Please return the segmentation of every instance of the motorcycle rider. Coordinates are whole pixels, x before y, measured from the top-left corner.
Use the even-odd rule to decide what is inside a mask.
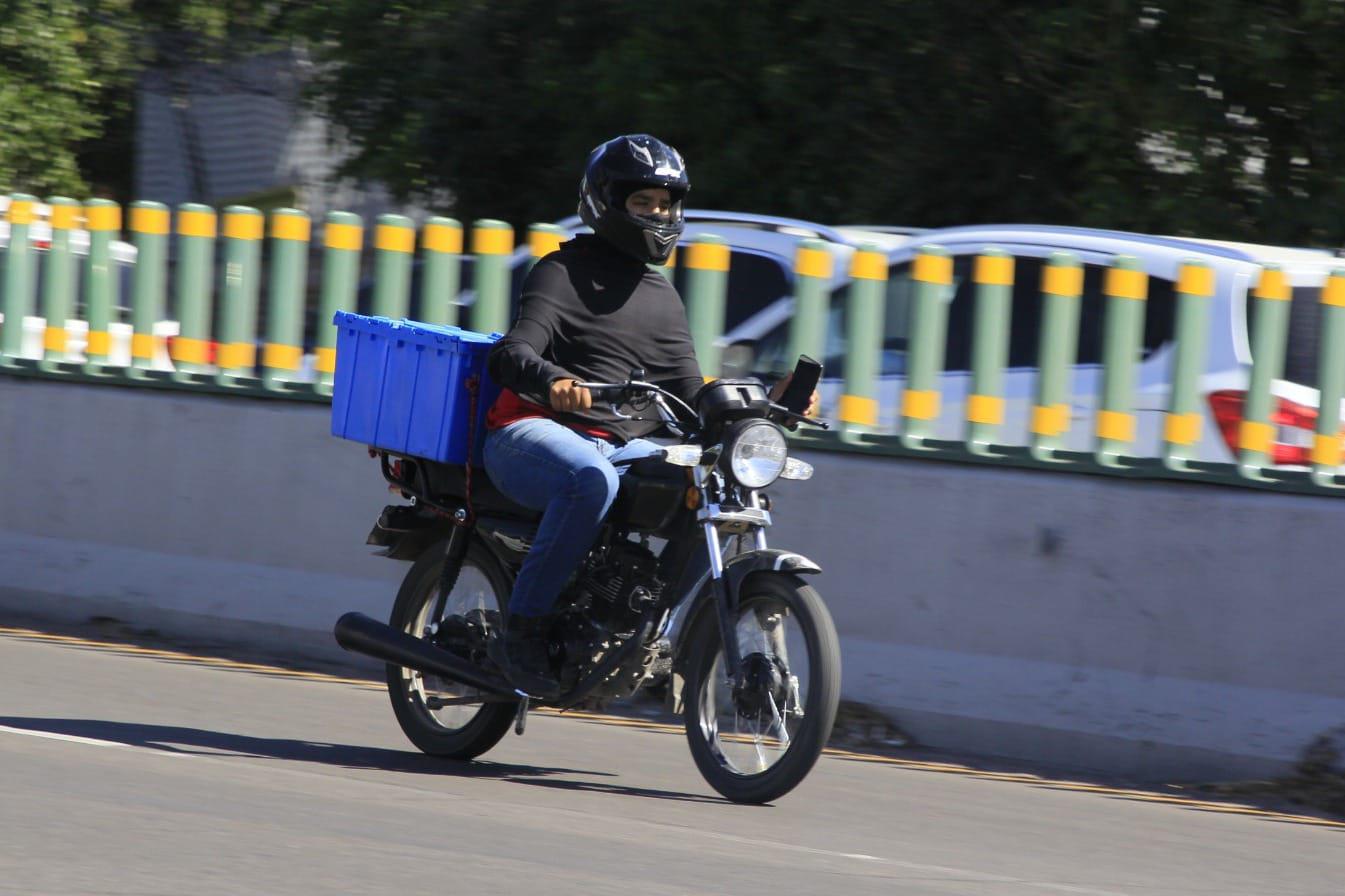
[[[485,466],[496,487],[516,503],[543,513],[533,545],[517,577],[509,603],[499,657],[513,685],[532,697],[555,697],[561,689],[548,657],[549,616],[563,586],[590,548],[617,493],[619,473],[613,462],[655,455],[661,447],[645,438],[660,427],[659,420],[623,418],[593,400],[579,382],[622,382],[636,369],[692,406],[704,380],[696,359],[683,302],[670,281],[648,265],[666,263],[683,229],[683,203],[690,186],[683,159],[674,148],[648,134],[634,134],[611,139],[590,152],[579,189],[579,215],[594,234],[577,236],[537,262],[523,283],[519,313],[512,327],[490,352],[488,371],[503,390],[486,417]],[[771,392],[778,398],[788,378]]]

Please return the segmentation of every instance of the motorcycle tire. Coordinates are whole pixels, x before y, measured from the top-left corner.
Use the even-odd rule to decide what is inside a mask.
[[[782,741],[778,734],[763,737],[761,717],[767,713],[758,709],[755,734],[749,719],[745,735],[735,723],[743,718],[740,698],[725,683],[721,637],[716,613],[707,613],[701,618],[689,658],[683,713],[686,735],[694,761],[707,783],[723,796],[737,803],[760,804],[780,798],[799,784],[811,770],[825,747],[835,722],[840,693],[841,663],[838,639],[831,616],[817,591],[795,575],[761,572],[746,578],[739,593],[737,628],[741,652],[760,667],[785,672],[784,690],[788,691],[788,676],[803,669],[795,658],[793,669],[788,669],[788,651],[769,647],[772,636],[761,630],[759,651],[744,643],[743,628],[758,613],[793,619],[795,650],[803,646],[807,651],[806,696],[799,700],[797,683],[783,700],[754,701],[768,708],[776,704],[775,723],[789,735]],[[733,709],[734,729],[722,733],[726,705]],[[788,732],[788,718],[794,714],[791,698],[801,709],[794,732]],[[763,768],[738,768],[736,764],[751,765],[754,758]],[[768,753],[775,761],[765,766]],[[780,653],[786,654],[777,666]]]
[[[422,753],[457,760],[471,760],[494,747],[514,723],[517,701],[486,702],[432,709],[429,689],[459,697],[470,697],[478,692],[468,686],[442,680],[389,663],[386,668],[387,688],[396,718],[405,735]],[[424,551],[404,578],[391,614],[390,625],[423,639],[437,600],[447,541],[440,541]],[[442,609],[445,617],[468,606],[503,613],[510,591],[508,579],[493,556],[474,539],[468,546],[460,575]]]

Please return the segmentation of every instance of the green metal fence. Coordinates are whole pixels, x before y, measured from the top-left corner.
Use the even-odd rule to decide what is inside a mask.
[[[844,294],[831,296],[833,255],[822,241],[805,239],[797,245],[789,352],[824,359],[830,326],[840,326],[846,346],[835,403],[836,431],[792,436],[803,447],[1116,475],[1183,479],[1330,495],[1345,493],[1340,404],[1345,395],[1345,267],[1332,273],[1320,290],[1318,376],[1321,399],[1307,464],[1288,469],[1273,458],[1276,421],[1272,383],[1282,376],[1289,328],[1290,289],[1283,273],[1267,265],[1247,300],[1253,307],[1252,356],[1234,463],[1210,463],[1196,453],[1206,425],[1202,389],[1215,284],[1211,269],[1193,258],[1177,276],[1170,384],[1155,446],[1147,455],[1138,447],[1136,389],[1149,296],[1148,276],[1135,258],[1115,257],[1105,275],[1100,387],[1087,408],[1073,394],[1083,278],[1081,260],[1066,252],[1049,257],[1040,280],[1034,392],[1027,402],[1021,443],[1006,444],[1006,383],[1017,259],[990,248],[963,272],[939,246],[923,246],[914,259],[909,282],[888,282],[888,257],[870,244],[853,251]],[[174,210],[153,201],[131,203],[124,218],[116,202],[50,197],[48,218],[37,221],[37,198],[15,193],[9,200],[0,292],[0,372],[15,375],[328,402],[338,361],[332,315],[343,309],[457,325],[465,303],[468,326],[483,333],[507,329],[516,275],[559,246],[566,234],[554,225],[533,225],[520,249],[509,224],[489,219],[473,222],[467,255],[462,223],[434,216],[420,224],[400,215],[380,215],[368,240],[359,216],[333,211],[315,235],[304,211],[182,205]],[[726,240],[705,234],[686,242],[662,272],[669,277],[680,263],[691,331],[706,377],[717,377],[732,255]],[[969,323],[970,360],[956,421],[950,418],[944,353],[950,299],[958,279],[970,278],[975,300]],[[886,426],[879,382],[895,371],[900,386]],[[892,333],[900,333],[899,371],[883,369]],[[130,271],[119,258],[128,237],[135,249]],[[165,341],[155,326],[176,320],[177,332]],[[464,293],[464,258],[471,260],[471,293]],[[1092,448],[1070,450],[1086,434]],[[938,438],[956,423],[958,438]],[[907,318],[885,320],[895,307]]]

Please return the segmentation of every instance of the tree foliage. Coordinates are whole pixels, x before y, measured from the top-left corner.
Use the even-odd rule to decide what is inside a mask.
[[[126,32],[114,22],[128,10],[130,0],[106,0],[96,3],[54,0],[42,3],[0,0],[0,124],[0,183],[36,192],[53,191],[78,194],[85,188],[77,157],[78,144],[99,134],[103,118],[96,106],[103,91],[124,84],[124,61],[129,50]]]
[[[651,15],[643,4],[595,0],[579,7],[550,0],[432,0],[393,3],[335,0],[307,23],[324,66],[316,95],[361,147],[350,170],[383,180],[405,195],[450,191],[460,215],[498,215],[519,223],[556,218],[572,210],[579,168],[588,149],[616,133],[646,130],[676,144],[688,158],[695,205],[798,215],[821,220],[936,225],[996,220],[1028,220],[1270,240],[1341,242],[1342,228],[1333,210],[1345,197],[1345,176],[1336,160],[1345,149],[1345,117],[1339,116],[1345,57],[1336,52],[1345,4],[1331,0],[1122,0],[1084,4],[1050,0],[875,0],[865,3],[684,0],[673,14]]]
[[[1345,55],[1336,51],[1345,25],[1343,0],[870,0],[866,3],[686,0],[660,12],[623,0],[332,0],[311,4],[295,0],[0,0],[0,184],[35,191],[80,192],[87,184],[129,181],[134,77],[144,67],[220,59],[275,41],[306,40],[318,65],[311,95],[357,146],[347,173],[386,183],[403,197],[452,197],[444,210],[465,218],[501,216],[516,224],[559,218],[573,211],[580,166],[589,149],[619,132],[648,131],[680,147],[688,159],[695,205],[778,213],[829,221],[937,225],[1005,220],[1049,222],[1285,242],[1341,244],[1345,234],[1337,209],[1345,203]]]
[[[134,89],[137,76],[146,66],[215,60],[252,49],[289,32],[284,29],[293,5],[240,0],[0,0],[0,165],[0,185],[10,189],[81,196],[91,188],[123,189],[129,183],[133,137]]]

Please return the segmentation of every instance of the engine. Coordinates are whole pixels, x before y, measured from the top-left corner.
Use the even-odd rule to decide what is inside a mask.
[[[570,599],[557,624],[568,660],[565,685],[570,686],[622,642],[634,636],[643,612],[657,602],[666,585],[658,576],[659,559],[646,545],[625,540],[615,540],[592,551],[569,591]],[[660,652],[660,644],[646,645],[615,670],[593,693],[585,708],[597,708],[610,699],[628,696],[649,676]]]
[[[591,552],[575,583],[576,604],[585,605],[595,620],[607,624],[614,633],[632,631],[641,613],[662,596],[664,584],[658,576],[658,559],[646,545],[625,540],[617,540]]]

